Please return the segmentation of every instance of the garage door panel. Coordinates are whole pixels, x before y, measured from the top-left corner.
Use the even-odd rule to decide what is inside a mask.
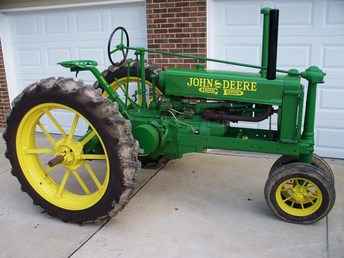
[[[101,48],[79,48],[78,50],[78,54],[81,59],[81,57],[84,59],[93,59],[97,60],[98,64],[103,66],[108,61],[106,60],[105,62],[105,54],[103,49]]]
[[[342,78],[343,78],[344,71],[344,67],[341,69],[334,69],[324,68],[326,75],[325,80],[326,80],[326,88],[335,88],[344,89],[344,83]],[[325,86],[321,86],[321,87],[325,87]]]
[[[305,67],[309,65],[310,64],[311,52],[311,45],[307,44],[306,45],[302,44],[298,45],[293,43],[294,44],[290,44],[286,45],[280,44],[278,47],[278,60],[277,65],[280,67]]]
[[[344,73],[344,1],[332,1],[310,0],[294,1],[272,0],[268,2],[262,0],[248,1],[233,1],[213,0],[210,34],[215,39],[211,41],[210,52],[212,57],[253,64],[260,64],[261,54],[262,17],[260,13],[261,7],[268,6],[280,9],[278,48],[277,62],[278,68],[283,69],[295,68],[302,70],[313,64],[322,67],[327,74],[324,84],[319,85],[316,126],[323,131],[317,132],[317,152],[323,155],[328,156],[344,158],[344,141],[335,141],[335,138],[344,138],[344,124],[343,120],[344,114],[344,87],[342,78]],[[211,64],[210,68],[246,71],[252,71],[252,69],[245,69],[215,64]],[[255,126],[266,126],[266,122]],[[307,83],[303,80],[303,84]]]
[[[104,10],[100,9],[100,10],[81,9],[78,13],[75,18],[76,28],[76,32],[79,33],[91,33],[104,32],[105,30],[104,25],[105,27],[105,23]]]
[[[16,86],[15,93],[19,94],[25,87],[38,80],[49,77],[65,77],[70,78],[75,76],[75,74],[56,64],[60,61],[74,59],[92,59],[98,62],[100,70],[104,70],[109,64],[107,56],[107,42],[111,31],[118,26],[124,26],[129,29],[131,45],[146,46],[146,37],[145,12],[144,3],[110,5],[105,7],[73,8],[54,10],[30,11],[23,13],[21,12],[9,14],[10,25],[11,29],[11,41],[13,45],[16,77]],[[93,84],[95,80],[93,76],[88,72],[80,72],[78,78],[88,84]],[[66,129],[71,119],[67,114],[61,112],[56,115],[61,119],[61,123]],[[56,132],[56,128],[52,127],[46,120],[46,124],[51,132]]]
[[[60,47],[56,48],[49,48],[44,51],[45,54],[46,52],[47,64],[49,66],[57,67],[56,66],[56,64],[62,60],[67,60],[72,58],[72,50],[69,48],[65,48]]]
[[[260,47],[257,45],[226,45],[225,48],[225,58],[228,60],[235,60],[239,62],[249,62],[253,60],[254,63],[259,63],[260,57],[260,52],[259,54]]]
[[[331,25],[344,25],[344,17],[343,13],[344,7],[344,2],[342,1],[330,1],[326,3],[326,19],[325,17],[326,24]]]
[[[40,68],[38,67],[42,65],[41,59],[41,50],[37,48],[26,48],[28,49],[24,49],[18,50],[16,52],[16,57],[17,63],[19,66],[17,67],[29,66],[27,67]]]
[[[331,148],[321,147],[317,147],[316,152],[319,155],[323,157],[336,158],[340,158],[344,157],[344,150],[341,148]]]
[[[320,108],[335,109],[340,109],[344,111],[344,88],[343,90],[339,89],[322,89],[319,91],[320,97],[320,104],[319,102]]]
[[[43,16],[43,18],[44,32],[48,35],[53,34],[57,34],[70,33],[71,31],[71,24],[70,20],[71,18],[69,13],[65,14],[67,13],[60,11],[57,13],[50,13],[48,14]]]
[[[12,17],[14,18],[11,24],[11,32],[17,36],[31,37],[37,35],[41,34],[42,31],[39,20],[39,16],[26,15],[20,14],[14,14]]]
[[[327,129],[319,128],[317,131],[317,142],[319,147],[336,148],[337,148],[341,149],[344,145],[344,132],[343,130],[333,129]]]
[[[260,35],[261,26],[261,18],[258,11],[256,10],[260,10],[261,4],[254,1],[231,1],[229,6],[228,1],[216,1],[216,8],[215,12],[216,22],[216,27],[217,35],[227,36],[228,35],[237,35],[237,34],[254,36],[255,35]]]
[[[327,110],[322,109],[318,110],[316,115],[317,117],[317,127],[320,128],[327,128],[329,127],[337,129],[344,130],[344,119],[340,119],[343,117],[343,112],[340,110]]]
[[[303,1],[301,2],[299,1],[277,2],[277,0],[274,7],[283,10],[279,14],[279,23],[281,29],[286,29],[292,27],[294,28],[299,27],[311,27],[313,23],[313,1]]]
[[[236,25],[255,26],[259,26],[260,24],[261,17],[260,16],[256,11],[260,7],[259,3],[253,2],[249,2],[241,1],[239,2],[233,2],[230,8],[228,8],[225,4],[224,13],[224,25],[229,26]],[[241,12],[245,9],[245,15]]]
[[[110,10],[111,14],[111,28],[116,28],[115,24],[118,24],[126,28],[131,35],[140,35],[141,38],[144,34],[145,36],[146,26],[145,13],[145,9],[144,5],[140,5],[135,8],[131,9],[128,8],[128,6],[135,6],[132,4],[128,4],[130,5],[125,4],[127,5],[119,5],[115,7]]]
[[[324,67],[329,68],[343,68],[344,64],[343,62],[344,58],[344,47],[343,45],[340,45],[336,46],[324,46],[324,58],[323,62]]]

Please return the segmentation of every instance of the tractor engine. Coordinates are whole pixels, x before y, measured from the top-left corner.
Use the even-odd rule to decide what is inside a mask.
[[[160,73],[160,87],[167,96],[174,100],[172,106],[175,110],[186,113],[201,115],[204,120],[214,121],[224,123],[245,121],[246,122],[259,122],[268,118],[276,111],[273,107],[271,102],[265,99],[260,101],[250,96],[256,95],[257,89],[257,81],[253,78],[249,80],[232,77],[223,76],[215,72],[211,72],[202,70],[192,71],[188,74],[184,71],[179,72],[177,69],[170,69]],[[241,101],[246,98],[248,102]],[[251,97],[251,101],[248,100]]]

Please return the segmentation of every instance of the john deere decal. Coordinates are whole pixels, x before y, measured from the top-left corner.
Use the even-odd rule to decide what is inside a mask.
[[[187,87],[197,87],[200,92],[209,94],[218,95],[221,89],[223,90],[223,95],[227,95],[242,96],[245,92],[250,91],[254,92],[257,91],[257,83],[254,81],[231,80],[223,80],[211,79],[195,77],[190,77],[187,83]]]

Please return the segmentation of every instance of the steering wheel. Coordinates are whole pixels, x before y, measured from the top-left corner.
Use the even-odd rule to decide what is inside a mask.
[[[112,32],[108,41],[108,56],[110,61],[112,65],[116,66],[120,66],[121,65],[126,61],[128,54],[129,48],[128,50],[129,44],[129,38],[128,33],[125,28],[124,28],[120,26],[116,28],[115,28],[113,32]],[[114,62],[112,58],[112,55],[120,50],[122,54],[122,59],[118,62]],[[111,43],[113,40],[113,38],[117,38],[115,36],[119,35],[120,42],[117,44],[115,49],[111,50]]]

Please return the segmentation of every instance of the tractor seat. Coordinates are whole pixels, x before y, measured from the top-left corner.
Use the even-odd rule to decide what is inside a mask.
[[[94,67],[98,65],[96,61],[92,60],[71,60],[67,61],[59,62],[58,64],[64,67],[69,68],[72,70],[84,70],[88,68]]]

